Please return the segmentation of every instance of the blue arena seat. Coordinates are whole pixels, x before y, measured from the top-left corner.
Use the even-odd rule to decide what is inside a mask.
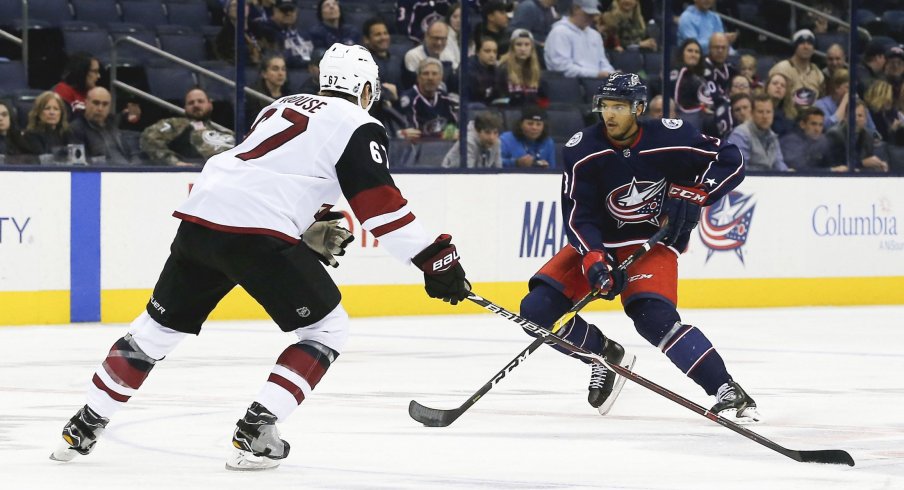
[[[162,5],[159,1],[127,1],[120,4],[123,22],[137,23],[151,29],[160,24],[166,24],[168,21]]]
[[[219,101],[232,101],[235,89],[226,84],[200,73],[197,76],[201,86],[212,100]],[[235,67],[227,62],[215,60],[199,63],[199,65],[215,73],[232,81],[235,81]]]
[[[206,59],[206,46],[204,37],[200,34],[191,32],[173,33],[162,33],[158,28],[158,38],[161,49],[171,54],[195,63]]]
[[[548,97],[551,102],[555,103],[576,104],[580,104],[585,101],[584,94],[580,82],[574,78],[569,78],[558,75],[547,76],[547,74],[553,72],[547,72],[544,76],[548,91]]]
[[[114,42],[119,39],[126,37],[131,37],[150,45],[159,48],[155,34],[147,29],[142,24],[123,22],[125,23],[112,23],[108,25],[108,29]],[[134,44],[126,42],[120,42],[116,44],[117,50],[117,56],[124,59],[135,60],[141,62],[152,59],[160,58],[157,55],[144,48]]]
[[[64,50],[67,52],[84,51],[92,54],[100,59],[108,59],[111,51],[111,40],[109,34],[105,29],[88,27],[83,25],[81,26],[66,26],[62,29],[63,43]]]
[[[120,14],[116,4],[108,0],[72,0],[72,5],[75,12],[75,19],[82,21],[93,22],[99,25],[106,25],[110,23],[117,22],[121,20]]]
[[[414,166],[422,168],[440,168],[443,160],[448,152],[457,142],[438,140],[425,140],[417,143],[417,154]]]
[[[191,26],[209,25],[211,21],[209,12],[205,3],[201,2],[192,2],[188,3],[182,2],[171,2],[166,3],[167,16],[169,23]]]
[[[550,136],[557,142],[566,141],[574,134],[582,129],[585,125],[582,114],[583,107],[576,107],[570,110],[560,109],[551,109],[547,111],[548,117],[548,123],[550,130]]]
[[[0,61],[0,93],[10,93],[14,91],[28,88],[26,73],[25,67],[21,61],[12,60],[10,61]]]
[[[196,79],[190,70],[170,63],[166,64],[161,64],[153,63],[146,67],[146,74],[150,92],[160,98],[171,101],[175,101],[176,105],[182,107],[184,102],[185,95],[189,90],[197,85]]]
[[[65,21],[73,20],[71,9],[68,0],[29,0],[29,18],[47,22],[52,25],[59,25]],[[4,0],[8,3],[14,1],[21,3],[21,0]]]

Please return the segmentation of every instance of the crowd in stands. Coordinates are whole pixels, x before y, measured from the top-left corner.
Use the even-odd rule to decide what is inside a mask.
[[[875,32],[870,40],[863,39],[856,74],[856,164],[850,169],[846,164],[850,78],[845,29],[802,10],[796,26],[778,25],[759,13],[759,2],[674,1],[672,39],[668,44],[671,69],[662,80],[661,2],[650,0],[470,0],[463,5],[449,0],[246,0],[241,51],[236,53],[237,0],[111,0],[103,16],[89,0],[44,0],[36,4],[58,5],[54,13],[30,12],[30,17],[45,31],[58,30],[65,67],[50,84],[39,72],[54,69],[54,64],[27,70],[36,82],[26,86],[24,76],[4,77],[4,64],[25,73],[13,50],[0,50],[0,164],[50,164],[199,166],[208,157],[236,144],[231,127],[246,133],[268,101],[291,94],[319,92],[319,59],[333,42],[366,45],[380,69],[382,97],[370,113],[384,124],[392,140],[391,159],[396,167],[560,169],[561,147],[573,133],[596,120],[588,104],[600,82],[614,72],[635,72],[653,89],[644,118],[677,117],[741,149],[749,171],[904,172],[904,28],[885,14],[890,2],[864,1],[857,20]],[[127,34],[228,78],[235,77],[235,65],[245,66],[246,85],[261,95],[246,95],[244,121],[233,121],[233,89],[117,40]],[[114,41],[119,49],[120,79],[183,107],[184,114],[174,117],[153,104],[122,91],[111,97],[110,71]],[[753,33],[738,31],[716,12],[739,16],[791,40],[791,45],[769,44]],[[15,8],[0,6],[0,29],[16,33]],[[821,0],[814,7],[839,18],[845,15],[838,0]],[[467,160],[461,162],[457,140],[466,127]],[[459,105],[467,103],[468,121],[459,121]],[[668,99],[671,114],[663,115],[663,96]],[[468,25],[462,25],[462,8],[468,8]]]

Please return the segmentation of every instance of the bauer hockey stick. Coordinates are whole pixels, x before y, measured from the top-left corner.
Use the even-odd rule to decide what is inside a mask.
[[[409,401],[409,415],[416,421],[430,427],[445,427],[451,424],[503,379],[510,372],[523,362],[547,340],[542,334],[523,350],[502,369],[498,372],[476,392],[457,408],[444,410],[427,407],[414,400]],[[620,270],[625,270],[654,246],[666,233],[666,222],[663,227],[621,263],[616,267]],[[586,295],[555,322],[550,330],[551,333],[556,333],[576,316],[578,312],[597,297],[595,293],[591,292]],[[471,293],[468,299],[486,308],[493,303]]]
[[[854,459],[845,451],[836,449],[824,450],[794,450],[786,448],[697,404],[615,363],[609,363],[603,358],[582,348],[523,318],[479,296],[472,295],[469,299],[496,314],[547,340],[564,348],[576,356],[585,358],[594,363],[603,364],[620,375],[684,407],[709,419],[743,436],[796,461],[808,463],[839,464],[854,466]]]

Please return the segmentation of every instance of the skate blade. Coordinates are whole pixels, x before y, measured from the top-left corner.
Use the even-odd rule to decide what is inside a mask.
[[[721,411],[718,415],[727,419],[739,425],[754,425],[762,422],[762,418],[756,409],[756,407],[747,407],[739,413],[736,409],[728,409]]]
[[[51,454],[49,458],[54,461],[62,462],[66,462],[70,461],[80,454],[69,446],[69,445],[65,443],[61,443],[61,445],[55,450]]]
[[[272,459],[266,457],[256,456],[247,451],[238,450],[229,455],[226,460],[225,469],[232,471],[260,471],[274,469],[280,465],[280,461]]]
[[[620,393],[626,381],[626,378],[622,376],[617,376],[611,393],[604,402],[598,409],[600,415],[607,415]],[[631,371],[636,361],[636,355],[626,353],[619,366]]]

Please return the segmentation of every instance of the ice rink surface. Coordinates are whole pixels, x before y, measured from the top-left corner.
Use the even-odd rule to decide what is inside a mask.
[[[0,489],[139,489],[468,489],[903,489],[904,480],[904,307],[860,307],[732,310],[685,310],[683,320],[701,327],[725,357],[730,372],[756,400],[766,421],[752,429],[790,449],[845,449],[857,461],[856,467],[804,464],[790,460],[629,381],[610,414],[602,418],[585,402],[589,368],[544,346],[448,428],[426,428],[410,419],[406,409],[411,398],[434,408],[456,408],[531,341],[516,325],[491,315],[353,319],[351,342],[315,391],[280,429],[293,448],[280,469],[257,473],[233,473],[223,469],[233,426],[266,378],[279,352],[296,339],[267,322],[221,322],[208,324],[200,337],[188,339],[156,367],[140,391],[112,421],[92,454],[64,464],[48,460],[66,420],[84,403],[84,390],[112,343],[126,331],[126,325],[84,325],[0,327]],[[593,313],[586,316],[639,357],[634,371],[709,408],[714,402],[654,348],[645,343],[622,313]]]

